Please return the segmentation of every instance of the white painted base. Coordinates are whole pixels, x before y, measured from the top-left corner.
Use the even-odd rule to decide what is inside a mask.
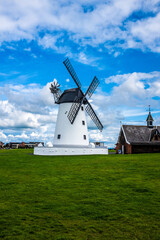
[[[35,147],[34,150],[34,155],[46,155],[50,156],[65,155],[95,155],[108,154],[108,148],[106,147],[98,147],[94,148],[88,147],[84,148],[86,147]]]

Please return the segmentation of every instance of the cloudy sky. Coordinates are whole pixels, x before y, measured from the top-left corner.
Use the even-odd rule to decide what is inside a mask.
[[[100,84],[92,99],[92,104],[104,126],[102,133],[97,130],[88,118],[89,133],[91,141],[99,140],[105,141],[110,148],[116,143],[119,130],[121,124],[138,124],[145,125],[148,107],[150,103],[155,125],[160,125],[160,0],[76,0],[0,0],[0,98],[0,141],[6,142],[11,141],[53,141],[58,106],[54,104],[54,100],[49,90],[50,83],[55,79],[60,83],[62,91],[76,86],[62,63],[68,57],[75,69],[85,91],[95,75],[99,78]]]

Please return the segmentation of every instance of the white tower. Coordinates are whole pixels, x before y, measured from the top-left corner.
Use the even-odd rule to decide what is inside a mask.
[[[53,145],[56,146],[60,145],[65,146],[73,145],[74,146],[88,146],[89,144],[88,134],[86,117],[85,114],[85,109],[83,103],[78,113],[74,122],[74,124],[71,124],[67,116],[69,112],[78,89],[71,89],[65,91],[60,98],[58,102],[59,106],[59,108],[56,125],[54,139]]]

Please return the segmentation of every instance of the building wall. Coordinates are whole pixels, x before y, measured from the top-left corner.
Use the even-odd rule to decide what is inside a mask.
[[[136,145],[134,146],[133,144],[132,149],[133,147],[133,153],[154,153],[158,152],[156,153],[160,152],[160,145],[149,145],[151,146],[147,145]]]
[[[151,146],[147,145],[132,145],[125,143],[124,144],[124,154],[129,154],[144,153],[160,153],[160,145],[149,145]],[[122,153],[122,144],[120,143],[118,143],[116,147],[116,152],[118,155],[118,150],[121,150]]]
[[[124,135],[122,130],[120,133],[119,140],[118,144],[117,142],[116,151],[117,155],[119,153],[119,149],[120,150],[122,154],[131,154],[132,152],[132,146],[125,141],[125,139]]]
[[[120,149],[121,151],[122,155],[123,153],[123,145],[124,147],[124,154],[131,154],[132,152],[132,146],[131,145],[126,143],[125,141],[122,145],[122,143],[118,143],[116,147],[116,152],[118,155]]]
[[[126,144],[127,146],[127,152],[126,153],[128,154],[132,154],[132,145],[128,144]]]

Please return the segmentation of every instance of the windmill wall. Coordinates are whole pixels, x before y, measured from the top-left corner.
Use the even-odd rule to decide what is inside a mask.
[[[67,116],[72,104],[73,103],[61,103],[60,105],[59,103],[59,108],[56,125],[54,139],[53,145],[56,146],[58,145],[59,146],[63,145],[68,146],[66,145],[81,146],[88,146],[89,144],[88,132],[87,127],[87,123],[84,109],[84,105],[82,105],[78,113],[74,122],[74,124],[71,124]]]

